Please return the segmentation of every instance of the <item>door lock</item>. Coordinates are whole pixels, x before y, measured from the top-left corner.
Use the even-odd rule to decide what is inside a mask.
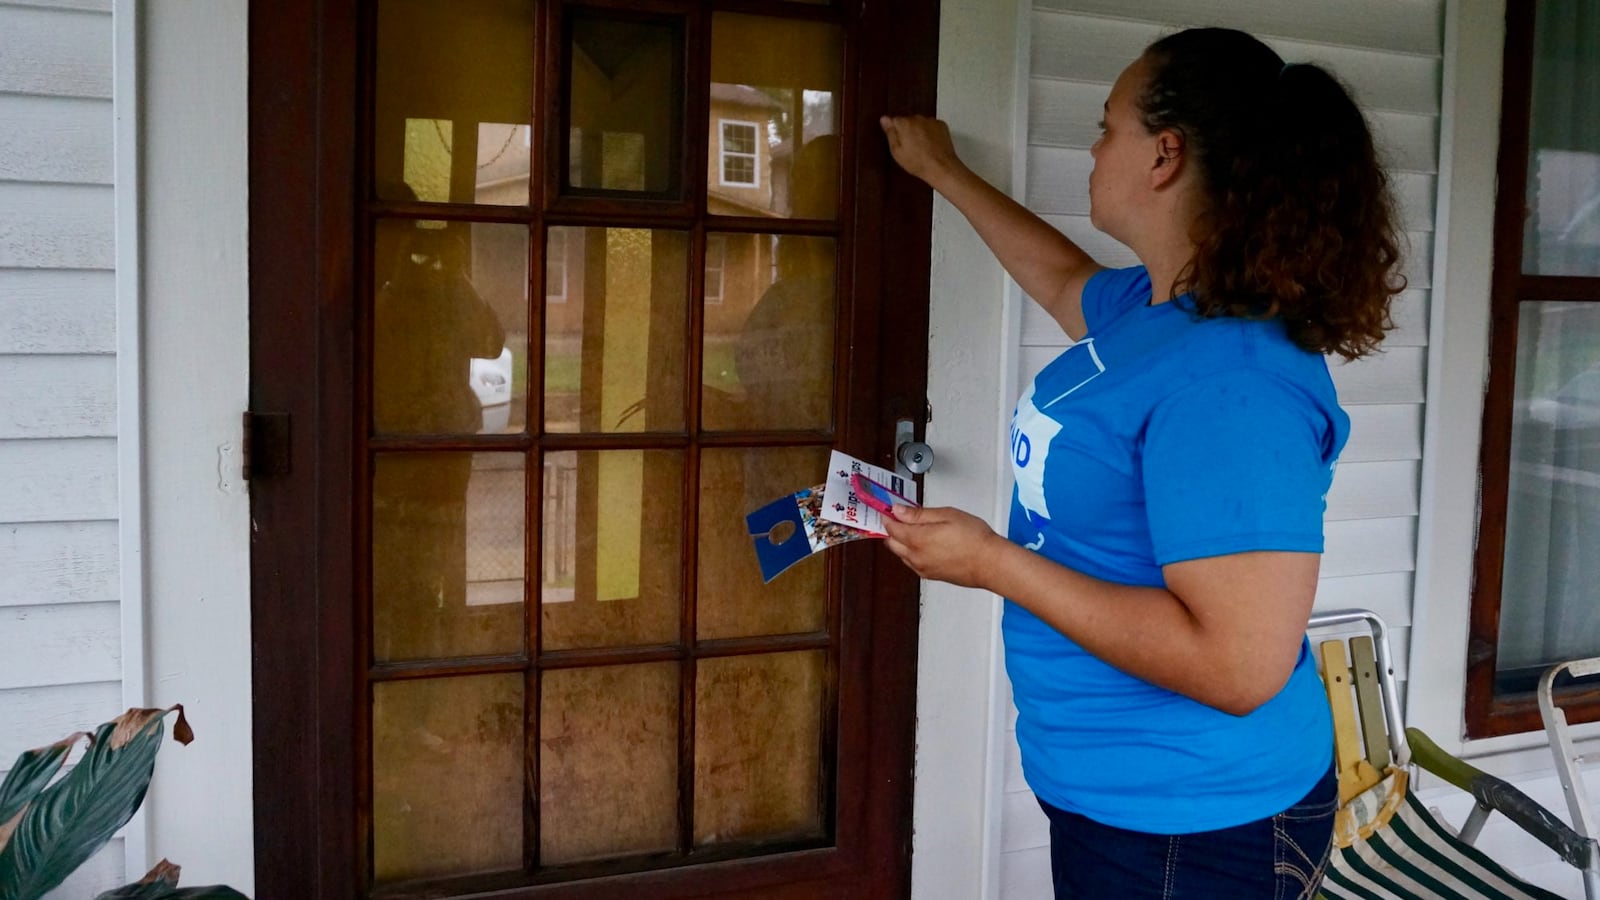
[[[907,478],[922,474],[930,470],[934,462],[934,450],[925,442],[914,440],[914,422],[909,419],[899,419],[896,424],[896,440],[895,459],[897,473]]]

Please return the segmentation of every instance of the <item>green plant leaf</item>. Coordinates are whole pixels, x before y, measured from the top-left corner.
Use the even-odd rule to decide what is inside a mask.
[[[86,732],[79,732],[48,746],[26,751],[20,754],[0,786],[0,849],[4,848],[8,834],[4,832],[4,825],[14,819],[50,781],[65,762],[74,744],[80,739],[88,736]]]
[[[97,729],[83,758],[69,774],[40,791],[23,814],[9,843],[0,851],[0,900],[34,900],[56,886],[99,849],[131,818],[146,794],[163,731],[162,720],[167,710],[130,710]],[[178,707],[182,729],[188,730]]]

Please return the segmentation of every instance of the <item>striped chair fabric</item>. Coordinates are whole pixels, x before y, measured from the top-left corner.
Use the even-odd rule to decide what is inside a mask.
[[[1329,900],[1388,900],[1392,898],[1438,898],[1452,900],[1563,900],[1557,895],[1521,881],[1473,847],[1461,841],[1422,806],[1413,793],[1408,793],[1401,808],[1385,827],[1366,839],[1357,838],[1349,848],[1335,849],[1322,885],[1322,895]]]

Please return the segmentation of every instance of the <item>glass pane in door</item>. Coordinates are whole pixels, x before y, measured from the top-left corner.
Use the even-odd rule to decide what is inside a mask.
[[[372,687],[373,776],[373,869],[378,882],[437,875],[460,874],[518,868],[522,862],[524,809],[524,679],[519,673],[383,682]]]
[[[696,686],[695,839],[698,846],[741,840],[817,837],[823,832],[820,768],[823,684],[827,661],[821,650],[706,659],[699,662]]]
[[[567,77],[567,163],[563,168],[565,189],[675,195],[680,191],[684,102],[682,94],[683,40],[681,20],[652,20],[569,7]]]
[[[540,711],[540,865],[556,865],[595,858],[672,850],[677,844],[679,666],[671,662],[547,671],[543,677]]]
[[[631,228],[551,227],[546,243],[545,357],[544,372],[545,429],[551,432],[605,433],[682,431],[685,419],[688,239],[687,232]]]
[[[708,235],[705,282],[705,295],[702,376],[702,426],[708,431],[816,430],[828,429],[833,422],[836,310],[836,243],[833,238],[793,235],[728,233]]]
[[[516,453],[386,453],[378,457],[373,482],[372,545],[372,644],[374,661],[383,662],[521,653],[524,646],[525,494],[524,456]]]
[[[837,139],[843,51],[843,30],[834,24],[717,12],[713,17],[708,159],[707,208],[712,215],[834,219],[838,206],[840,146]]]
[[[791,448],[705,449],[701,458],[700,522],[697,535],[698,571],[696,626],[700,640],[822,631],[826,623],[826,587],[824,559],[814,555],[784,572],[780,582],[763,585],[743,516],[777,497],[823,481],[828,457],[827,448],[795,447]]]
[[[682,517],[684,454],[676,450],[617,450],[548,453],[544,465],[544,574],[541,589],[541,647],[546,650],[674,643],[678,640],[682,577]]]
[[[534,12],[532,0],[480,0],[454,4],[428,0],[381,0],[377,10],[375,157],[375,192],[380,199],[393,202],[440,202],[522,205],[529,203]]]
[[[525,427],[526,403],[528,228],[518,225],[386,219],[377,224],[374,249],[373,372],[373,427],[382,434],[455,434],[519,432]]]

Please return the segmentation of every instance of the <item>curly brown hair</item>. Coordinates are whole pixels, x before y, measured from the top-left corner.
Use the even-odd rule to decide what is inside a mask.
[[[1169,129],[1182,135],[1203,176],[1205,203],[1193,229],[1196,253],[1174,286],[1174,296],[1188,292],[1199,315],[1282,319],[1290,338],[1302,349],[1354,359],[1372,353],[1393,324],[1389,304],[1407,283],[1398,270],[1403,236],[1388,176],[1380,162],[1366,120],[1344,86],[1326,70],[1311,64],[1287,64],[1260,40],[1234,29],[1204,28],[1179,32],[1152,43],[1145,53],[1151,74],[1137,103],[1144,126],[1152,132]]]

